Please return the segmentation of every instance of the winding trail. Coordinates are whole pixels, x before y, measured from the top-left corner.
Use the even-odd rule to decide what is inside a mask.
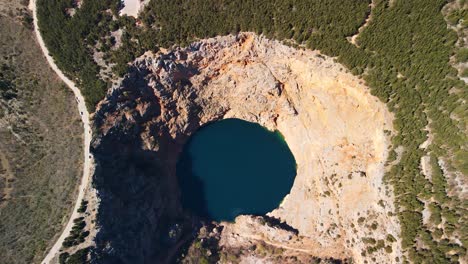
[[[369,4],[370,10],[370,12],[363,25],[361,25],[356,34],[352,36],[347,38],[347,39],[349,42],[357,47],[359,47],[358,42],[357,44],[356,40],[359,35],[369,24],[370,23],[373,16],[373,10],[375,6],[376,5],[375,0],[371,0],[371,3]]]
[[[49,54],[48,50],[40,33],[38,25],[36,0],[31,0],[29,8],[30,8],[33,14],[34,32],[42,51],[50,66],[60,78],[73,92],[77,101],[79,112],[80,112],[84,130],[84,160],[83,173],[79,187],[79,190],[73,210],[68,222],[60,236],[53,246],[47,254],[42,262],[44,264],[48,264],[58,254],[63,242],[67,236],[68,237],[73,226],[73,220],[80,215],[77,211],[84,196],[85,190],[88,185],[90,179],[91,171],[93,164],[92,158],[90,154],[90,144],[92,136],[91,131],[89,114],[86,107],[84,99],[80,91],[73,82],[64,75],[62,71],[58,68],[53,59]]]

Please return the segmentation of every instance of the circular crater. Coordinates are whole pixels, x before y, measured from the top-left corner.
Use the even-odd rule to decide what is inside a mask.
[[[274,203],[273,210],[261,208],[263,212],[297,230],[301,240],[290,239],[290,233],[255,221],[256,217],[240,216],[233,222],[223,222],[222,244],[238,247],[238,243],[260,237],[273,243],[304,250],[315,256],[362,259],[360,252],[368,246],[361,241],[351,246],[347,241],[359,241],[368,234],[367,225],[358,225],[361,218],[371,219],[377,228],[372,231],[374,237],[399,236],[399,226],[396,216],[387,213],[394,210],[392,192],[383,181],[392,128],[392,116],[384,104],[371,94],[364,83],[330,58],[315,51],[297,50],[252,34],[247,33],[236,36],[219,37],[194,43],[188,47],[145,54],[133,63],[132,70],[99,106],[95,120],[98,133],[93,145],[97,165],[94,183],[100,194],[99,224],[103,227],[99,237],[113,241],[113,248],[129,249],[128,241],[141,238],[130,251],[152,252],[168,229],[168,224],[186,217],[182,198],[196,204],[206,204],[207,190],[203,182],[186,186],[190,191],[199,192],[197,196],[187,196],[187,189],[180,189],[176,166],[187,140],[193,142],[199,134],[225,119],[236,118],[254,123],[273,131],[280,130],[297,164],[293,187],[288,186]],[[238,200],[246,198],[247,188],[259,188],[249,179],[237,182],[241,187],[234,188]],[[185,224],[190,227],[196,219],[188,216]],[[242,209],[238,214],[259,214]],[[233,219],[228,214],[217,219]],[[120,212],[118,220],[112,212]],[[256,199],[262,198],[257,189]],[[213,212],[205,209],[205,215]],[[401,249],[394,248],[395,255]],[[271,184],[269,179],[262,184]],[[238,174],[228,179],[236,179]]]
[[[278,131],[271,132],[257,124],[237,119],[227,119],[204,126],[196,132],[185,146],[177,165],[177,173],[182,191],[182,205],[199,216],[218,221],[231,221],[241,214],[263,215],[275,209],[289,192],[293,184],[296,173],[296,165],[294,157],[281,135]]]

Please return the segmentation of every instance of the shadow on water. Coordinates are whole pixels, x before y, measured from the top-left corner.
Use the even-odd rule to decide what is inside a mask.
[[[202,179],[194,173],[192,169],[193,165],[192,157],[189,151],[184,151],[181,155],[178,162],[177,167],[177,175],[183,175],[178,177],[179,183],[182,188],[183,193],[181,197],[182,204],[200,217],[207,219],[212,219],[208,211],[206,197],[204,191],[204,185]],[[184,195],[186,190],[191,195]],[[190,140],[189,142],[186,144],[190,144]]]
[[[197,131],[185,145],[177,164],[177,174],[181,191],[181,199],[183,207],[198,216],[207,220],[224,221],[233,221],[239,214],[263,215],[276,208],[290,191],[296,174],[296,165],[295,160],[284,139],[279,132],[271,132],[257,124],[237,119],[227,119],[206,125]]]

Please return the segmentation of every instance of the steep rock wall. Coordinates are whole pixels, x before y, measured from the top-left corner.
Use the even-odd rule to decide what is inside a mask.
[[[284,136],[297,162],[297,175],[291,192],[279,207],[268,215],[279,219],[298,231],[297,238],[276,240],[273,229],[252,228],[256,234],[249,233],[241,222],[258,225],[260,221],[249,221],[242,217],[235,223],[221,223],[225,230],[221,235],[220,246],[234,247],[256,239],[270,239],[272,244],[298,249],[320,257],[352,258],[359,263],[373,257],[389,263],[402,253],[398,243],[384,243],[392,248],[392,254],[377,250],[369,254],[362,254],[369,246],[361,240],[365,236],[384,241],[388,233],[398,238],[399,226],[396,218],[389,213],[394,211],[392,192],[382,181],[392,119],[384,104],[371,95],[363,83],[331,59],[313,51],[297,50],[249,33],[239,35],[214,38],[193,43],[187,48],[160,51],[156,54],[148,53],[135,61],[130,72],[118,87],[114,88],[100,105],[95,117],[96,136],[93,145],[97,166],[94,183],[101,200],[98,219],[97,253],[109,260],[148,262],[152,259],[166,260],[177,245],[167,235],[175,223],[184,223],[187,228],[194,222],[181,208],[175,168],[178,155],[189,136],[204,124],[225,118],[238,118],[258,123],[272,130],[278,129]]]

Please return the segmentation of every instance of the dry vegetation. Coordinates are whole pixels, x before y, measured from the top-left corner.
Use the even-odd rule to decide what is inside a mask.
[[[81,168],[82,152],[81,124],[72,93],[64,86],[49,68],[30,30],[30,17],[26,7],[27,1],[1,0],[0,6],[0,103],[0,263],[38,263],[66,220],[73,201],[73,196]]]
[[[463,262],[466,258],[468,217],[466,194],[458,190],[466,186],[468,167],[466,84],[466,66],[468,55],[465,30],[467,21],[466,1],[424,0],[407,1],[401,0],[375,0],[372,9],[372,18],[356,39],[357,47],[346,40],[358,32],[370,11],[369,1],[207,1],[163,1],[153,0],[142,13],[138,22],[134,18],[113,16],[106,10],[111,9],[117,14],[117,0],[90,1],[72,19],[65,15],[63,8],[72,5],[66,0],[53,2],[43,0],[39,18],[51,30],[44,32],[46,42],[54,56],[60,60],[59,67],[81,79],[81,86],[91,108],[105,91],[102,79],[97,88],[85,84],[96,84],[98,69],[94,68],[90,50],[99,45],[105,62],[117,64],[113,69],[116,76],[127,73],[127,64],[146,51],[179,44],[184,45],[198,39],[242,31],[252,31],[273,39],[286,40],[311,49],[318,49],[324,54],[335,57],[353,73],[364,79],[374,95],[384,102],[395,116],[394,126],[396,134],[393,138],[388,164],[386,183],[392,187],[395,197],[395,212],[401,225],[401,245],[404,251],[403,259],[395,259],[395,262],[406,261],[421,263],[430,260],[436,263]],[[116,50],[112,33],[122,29],[121,46]],[[369,240],[369,251],[384,250],[378,240]],[[425,166],[432,176],[427,178],[421,171],[421,158],[426,160]],[[82,64],[76,64],[77,57]],[[76,74],[77,69],[85,69]]]

